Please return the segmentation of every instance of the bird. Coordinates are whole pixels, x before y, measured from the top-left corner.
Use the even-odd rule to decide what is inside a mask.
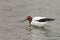
[[[22,22],[26,21],[27,19],[29,22],[30,26],[36,26],[41,27],[49,23],[50,22],[55,20],[55,19],[42,16],[38,16],[34,17],[30,16],[27,16],[25,20],[21,21]]]

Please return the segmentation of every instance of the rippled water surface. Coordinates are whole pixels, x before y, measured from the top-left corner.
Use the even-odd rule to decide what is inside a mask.
[[[60,40],[60,0],[0,0],[0,40]],[[29,25],[28,21],[22,22],[24,23],[18,22],[17,21],[25,20],[24,19],[29,15],[33,16],[31,17],[38,16],[44,16],[48,17],[55,18],[55,21],[54,21],[50,23],[45,26],[43,27],[45,28],[33,27],[34,26],[28,27]],[[26,30],[26,26],[28,29],[33,29],[31,30]]]

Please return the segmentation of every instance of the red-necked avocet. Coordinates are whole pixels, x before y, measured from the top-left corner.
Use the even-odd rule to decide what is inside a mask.
[[[37,17],[27,16],[27,18],[26,19],[21,22],[23,22],[27,20],[28,20],[31,27],[31,25],[41,27],[47,24],[48,22],[53,21],[56,19],[46,17],[38,16]]]

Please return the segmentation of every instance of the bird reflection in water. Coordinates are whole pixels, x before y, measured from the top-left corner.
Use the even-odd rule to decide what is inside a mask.
[[[47,36],[48,37],[51,35],[48,35],[52,33],[50,29],[49,31],[49,29],[44,27],[45,26],[41,27],[31,26],[26,28],[25,29],[29,32],[30,32],[31,35],[33,31],[34,32],[39,32],[38,34],[42,33],[43,31],[43,35]],[[46,25],[46,27],[51,27],[47,25]],[[39,31],[37,31],[37,30],[38,30]]]

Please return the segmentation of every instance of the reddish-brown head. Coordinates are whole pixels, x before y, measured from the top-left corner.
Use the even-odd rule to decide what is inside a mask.
[[[32,17],[31,16],[27,16],[27,19],[31,25]]]
[[[27,16],[27,18],[26,19],[21,21],[22,22],[26,21],[27,20],[28,20],[30,25],[31,25],[32,17],[31,16]]]

